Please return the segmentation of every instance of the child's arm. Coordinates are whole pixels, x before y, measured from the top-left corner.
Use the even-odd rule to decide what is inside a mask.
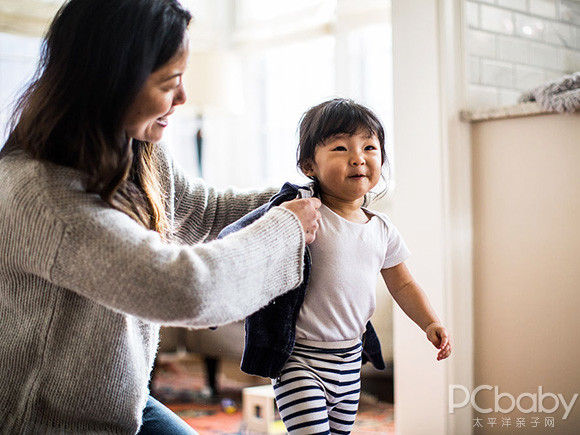
[[[398,265],[387,269],[382,269],[381,273],[389,291],[397,303],[406,314],[426,333],[427,337],[439,351],[437,359],[442,360],[448,357],[451,353],[452,346],[449,333],[441,323],[426,295],[414,279],[404,263]]]

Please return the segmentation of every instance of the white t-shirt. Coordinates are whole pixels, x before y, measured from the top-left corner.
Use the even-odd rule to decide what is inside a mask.
[[[384,214],[366,211],[373,215],[369,221],[363,224],[351,222],[340,216],[324,205],[319,209],[322,216],[314,243],[309,245],[312,261],[310,278],[304,301],[298,316],[296,328],[296,338],[317,341],[340,341],[360,338],[366,329],[366,324],[374,312],[376,305],[376,282],[380,270],[398,265],[410,256],[410,252],[396,228]]]

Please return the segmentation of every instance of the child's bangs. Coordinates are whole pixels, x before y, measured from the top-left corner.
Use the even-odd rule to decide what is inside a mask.
[[[318,143],[322,143],[335,136],[340,134],[344,134],[351,136],[362,130],[371,135],[379,135],[380,128],[380,124],[362,111],[352,107],[336,107],[337,110],[327,113],[328,117],[320,123],[321,128]]]

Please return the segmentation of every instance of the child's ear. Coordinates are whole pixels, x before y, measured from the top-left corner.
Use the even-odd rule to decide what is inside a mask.
[[[309,159],[302,163],[301,166],[302,172],[308,177],[314,177],[315,175],[314,170],[314,166],[312,160]]]

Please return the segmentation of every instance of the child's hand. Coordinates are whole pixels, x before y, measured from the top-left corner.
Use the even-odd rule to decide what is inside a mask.
[[[425,331],[428,339],[434,346],[440,350],[437,356],[437,360],[442,360],[446,358],[451,354],[452,346],[451,342],[451,338],[448,332],[444,326],[438,323],[433,323],[428,325]]]

